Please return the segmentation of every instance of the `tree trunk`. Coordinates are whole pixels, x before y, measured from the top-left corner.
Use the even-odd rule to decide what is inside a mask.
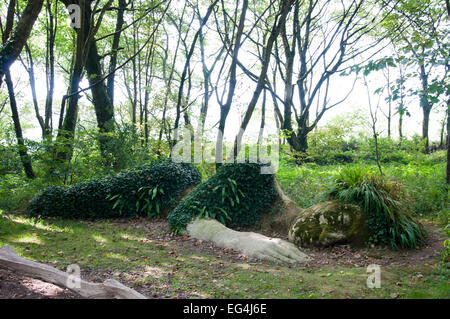
[[[79,94],[73,94],[79,91],[79,84],[82,78],[82,67],[76,65],[71,76],[69,91],[69,95],[72,95],[68,98],[68,105],[61,128],[58,132],[57,140],[59,145],[57,152],[57,158],[62,161],[70,161],[73,151],[73,140],[75,136],[75,132],[76,124],[78,116],[78,106]],[[63,105],[66,103],[66,97],[63,97]]]
[[[41,10],[44,0],[34,0],[28,2],[16,26],[14,33],[10,38],[3,46],[0,51],[0,87],[1,87],[3,75],[5,74],[11,65],[17,58],[20,54],[25,44],[28,39],[31,32],[33,26]]]
[[[114,115],[114,108],[104,80],[100,81],[103,77],[103,73],[102,71],[96,43],[93,41],[91,46],[89,49],[88,58],[85,67],[87,73],[92,94],[94,107],[96,112],[97,122],[100,134],[98,138],[101,152],[103,158],[108,159],[108,154],[111,150],[111,138],[106,133],[114,132],[115,128]]]
[[[399,112],[399,136],[400,142],[402,141],[403,137],[403,113],[401,112]]]
[[[63,162],[65,161],[69,162],[72,156],[73,150],[73,142],[75,135],[75,131],[78,114],[79,87],[82,77],[82,73],[84,65],[85,49],[85,42],[89,32],[87,25],[87,21],[91,18],[88,14],[90,11],[90,1],[85,1],[85,5],[81,9],[81,28],[77,29],[76,46],[73,58],[73,67],[69,85],[68,96],[63,97],[60,117],[62,118],[66,102],[68,104],[66,113],[58,131],[57,142],[57,159]],[[64,2],[66,6],[70,5],[69,1]]]
[[[82,280],[76,272],[72,273],[62,271],[45,264],[39,263],[22,258],[9,246],[5,245],[0,248],[0,268],[5,268],[24,276],[39,279],[56,285],[61,287],[70,289],[84,298],[109,299],[113,298],[120,299],[146,299],[146,297],[139,293],[123,285],[117,281],[112,279],[108,279],[102,283],[94,283]]]
[[[447,102],[447,146],[447,157],[446,176],[446,181],[448,185],[450,182],[450,99],[448,99]]]
[[[294,144],[293,142],[293,147],[295,151],[302,153],[306,153],[306,152],[308,148],[308,132],[302,129],[299,129],[297,132],[295,140]]]
[[[237,81],[236,76],[236,71],[239,51],[241,43],[241,38],[244,30],[246,13],[248,8],[248,0],[244,0],[242,5],[242,9],[236,34],[234,42],[234,46],[232,50],[232,60],[230,68],[230,77],[227,96],[226,102],[223,104],[219,102],[221,109],[218,132],[216,142],[215,158],[216,164],[216,170],[222,165],[223,159],[223,145],[224,131],[227,117],[230,110],[234,93],[236,86]]]
[[[46,78],[47,92],[45,104],[45,111],[44,118],[45,116],[44,127],[44,137],[51,135],[53,130],[52,117],[53,100],[55,81],[55,56],[54,54],[55,40],[57,28],[57,2],[55,2],[55,14],[52,13],[51,2],[50,0],[47,0],[47,9],[49,25],[47,27],[47,50],[45,60],[46,58]]]
[[[32,100],[35,111],[36,118],[41,128],[42,134],[42,138],[46,137],[45,136],[45,124],[44,120],[40,114],[39,109],[36,90],[35,72],[34,69],[34,62],[31,50],[27,44],[25,44],[25,50],[27,55],[29,66],[28,64],[28,68],[23,61],[22,61],[25,68],[28,74],[29,78],[30,87],[32,95]]]
[[[257,85],[252,98],[248,106],[238,134],[235,139],[233,151],[233,155],[236,160],[240,150],[243,135],[250,120],[262,90],[264,88],[267,76],[268,67],[269,65],[272,53],[272,49],[276,39],[285,25],[287,15],[290,11],[293,1],[291,0],[284,0],[281,5],[280,11],[275,21],[263,53],[264,57],[261,72],[258,79]]]
[[[27,178],[34,179],[35,177],[33,170],[30,156],[28,155],[26,146],[24,143],[23,135],[20,120],[16,101],[15,97],[14,88],[9,70],[6,70],[5,75],[5,81],[7,85],[10,103],[12,115],[12,117],[14,124],[15,131],[17,139],[19,155],[24,168],[25,173]]]
[[[392,109],[392,100],[391,95],[392,97],[391,90],[390,72],[389,65],[387,68],[387,73],[386,77],[387,83],[388,105],[388,113],[386,116],[388,122],[387,131],[388,137],[390,140],[391,136],[391,129]]]
[[[425,139],[425,151],[428,155],[429,151],[429,124],[431,109],[432,108],[425,105],[424,104],[423,110],[423,114],[422,133],[422,138]]]
[[[420,105],[423,111],[422,135],[422,138],[425,139],[425,153],[429,154],[429,121],[432,105],[429,100],[427,95],[428,87],[428,76],[426,72],[424,64],[421,64],[419,70],[420,78],[421,80],[422,92],[420,96]]]
[[[112,47],[112,52],[109,65],[109,71],[110,75],[108,76],[107,83],[107,91],[112,105],[114,105],[114,88],[115,74],[114,70],[116,69],[117,63],[117,58],[120,40],[121,32],[124,21],[124,11],[127,6],[126,0],[118,0],[119,7],[118,8],[116,24]]]

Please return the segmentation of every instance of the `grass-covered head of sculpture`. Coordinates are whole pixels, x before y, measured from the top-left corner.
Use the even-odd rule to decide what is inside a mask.
[[[49,187],[30,201],[26,213],[31,216],[40,217],[58,216],[65,218],[103,218],[143,216],[150,217],[158,217],[162,211],[171,207],[182,192],[191,186],[198,184],[201,180],[200,174],[192,164],[176,163],[169,159],[156,161],[140,167],[126,170],[114,176],[99,179],[95,179],[68,187],[53,186]]]
[[[189,195],[185,197],[173,211],[168,216],[169,227],[173,232],[178,233],[184,230],[194,217],[203,217],[215,219],[229,227],[250,227],[255,225],[259,220],[262,213],[270,207],[274,200],[276,195],[273,175],[267,174],[261,174],[261,165],[250,163],[238,163],[234,164],[225,164],[219,169],[217,173],[197,186]]]

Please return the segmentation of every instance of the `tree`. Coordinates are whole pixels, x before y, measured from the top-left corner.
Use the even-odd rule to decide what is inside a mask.
[[[429,124],[431,111],[434,106],[439,103],[441,96],[445,93],[446,81],[448,70],[450,51],[448,24],[444,23],[446,19],[445,10],[441,4],[436,1],[432,0],[413,1],[409,0],[403,0],[399,1],[383,1],[382,5],[390,10],[394,12],[391,16],[388,22],[388,29],[392,37],[399,38],[404,58],[417,69],[416,75],[420,82],[420,87],[413,93],[419,97],[421,109],[423,113],[422,130],[422,138],[425,139],[426,152],[429,153]],[[407,27],[398,28],[401,24]],[[395,32],[392,26],[397,30]]]
[[[255,90],[246,111],[238,133],[235,139],[233,150],[233,155],[235,159],[239,154],[242,142],[242,138],[250,120],[261,93],[265,85],[268,70],[274,44],[281,31],[285,27],[286,19],[295,1],[286,0],[281,3],[279,11],[276,17],[268,39],[263,51],[263,61],[261,66],[261,70]]]
[[[13,83],[9,67],[4,70],[8,92],[11,110],[18,146],[18,150],[20,158],[22,162],[26,176],[31,179],[36,178],[33,170],[30,156],[28,155],[27,148],[24,142],[23,134],[15,95]],[[16,3],[15,0],[11,0],[8,7],[8,10],[6,22],[4,29],[1,24],[0,27],[2,34],[2,42],[4,46],[15,41],[10,39],[10,35],[13,28],[14,21],[15,7]],[[12,36],[16,36],[18,27],[16,27],[16,33]]]
[[[234,40],[230,40],[228,36],[231,31],[229,28],[229,22],[226,16],[226,9],[222,0],[222,9],[224,12],[224,33],[222,38],[224,43],[228,43],[228,49],[231,53],[231,63],[229,72],[229,76],[226,101],[222,101],[225,94],[225,89],[220,100],[216,91],[217,99],[220,106],[220,116],[216,144],[215,156],[216,162],[216,167],[220,167],[223,161],[223,142],[226,120],[228,116],[232,103],[237,81],[236,76],[239,51],[242,44],[241,40],[244,30],[245,21],[248,7],[248,0],[243,0],[242,7],[239,20],[236,20],[237,16],[237,8],[239,1],[236,5],[235,16],[235,21],[239,21],[238,25],[234,24],[232,34],[235,34]]]
[[[375,147],[375,153],[376,163],[380,173],[383,177],[383,172],[380,164],[378,138],[379,134],[377,131],[376,125],[378,120],[378,112],[380,108],[380,99],[381,95],[379,95],[378,101],[374,109],[372,102],[371,94],[369,86],[367,79],[367,75],[372,71],[368,68],[366,68],[363,73],[363,81],[366,88],[367,94],[367,99],[368,103],[371,122],[370,124],[374,141]]]
[[[345,101],[352,90],[340,100],[331,102],[328,95],[333,75],[340,74],[351,66],[351,62],[357,57],[381,49],[377,46],[386,38],[383,34],[377,38],[371,40],[368,36],[388,14],[376,9],[376,4],[364,1],[341,2],[339,10],[329,1],[311,0],[296,2],[293,16],[286,25],[291,25],[290,33],[287,27],[282,29],[281,35],[284,54],[284,60],[281,53],[276,52],[277,68],[284,85],[284,96],[283,101],[284,113],[279,115],[282,130],[286,133],[288,144],[297,152],[306,152],[308,145],[307,136],[315,128],[325,112]],[[318,105],[313,119],[313,105]],[[368,43],[362,44],[362,39],[369,39]],[[294,119],[296,128],[291,124]]]
[[[205,15],[200,22],[200,26],[198,30],[195,34],[190,47],[186,54],[186,58],[185,62],[181,76],[178,93],[177,99],[176,110],[176,117],[174,127],[174,140],[171,146],[173,147],[178,139],[179,122],[182,113],[186,111],[188,105],[185,105],[183,110],[182,107],[182,103],[184,96],[184,87],[186,79],[191,63],[191,58],[192,58],[197,41],[202,33],[203,28],[207,22],[215,7],[219,0],[214,0],[209,6]],[[187,118],[185,116],[185,121]]]
[[[3,77],[9,68],[14,62],[20,54],[30,34],[34,24],[42,8],[44,0],[34,0],[28,2],[19,20],[13,33],[3,45],[0,51],[0,88],[1,86]],[[2,34],[9,34],[11,30],[8,30]],[[10,3],[15,3],[15,0],[10,0]],[[14,9],[14,6],[10,6]]]

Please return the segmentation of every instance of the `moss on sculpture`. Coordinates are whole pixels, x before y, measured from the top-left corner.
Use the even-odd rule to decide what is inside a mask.
[[[294,222],[289,232],[289,240],[299,246],[304,247],[324,247],[339,243],[350,243],[358,245],[364,244],[370,238],[370,233],[366,225],[365,215],[359,206],[351,204],[345,204],[335,200],[318,204],[303,211]]]

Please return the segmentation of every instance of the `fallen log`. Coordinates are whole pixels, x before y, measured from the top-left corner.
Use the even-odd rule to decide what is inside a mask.
[[[10,246],[7,245],[0,248],[0,267],[5,268],[21,275],[41,280],[62,287],[70,289],[84,298],[103,299],[146,299],[146,297],[132,289],[127,287],[115,280],[109,279],[101,283],[94,283],[82,280],[81,278],[76,278],[76,284],[73,283],[74,276],[50,266],[25,259],[20,257]]]

